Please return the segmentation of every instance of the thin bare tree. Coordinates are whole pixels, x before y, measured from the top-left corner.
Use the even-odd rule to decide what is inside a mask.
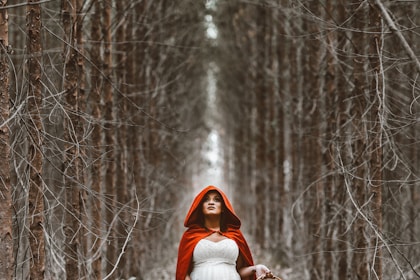
[[[384,125],[387,121],[387,115],[385,112],[386,106],[385,102],[386,98],[383,84],[384,80],[383,49],[383,42],[384,30],[380,8],[374,2],[369,6],[370,30],[374,32],[370,39],[369,54],[370,62],[369,67],[372,71],[370,90],[371,101],[374,105],[371,110],[370,119],[371,144],[369,147],[370,160],[369,181],[369,191],[371,199],[371,220],[374,227],[370,242],[372,250],[372,257],[373,266],[371,275],[377,279],[383,279],[383,268],[382,270],[384,241],[383,230],[383,204],[382,200],[383,178],[383,161]]]
[[[36,1],[28,0],[27,12],[26,16],[27,22],[27,52],[28,56],[27,65],[28,84],[27,103],[27,111],[28,117],[26,125],[29,141],[28,155],[29,183],[28,211],[29,241],[31,253],[30,278],[35,279],[43,279],[45,271],[45,245],[44,228],[45,224],[44,213],[44,183],[42,179],[42,161],[43,157],[42,153],[43,145],[43,127],[41,118],[42,98],[42,86],[41,82],[42,70],[42,63],[41,59],[42,55],[41,30],[41,6]]]
[[[105,273],[110,273],[113,269],[116,261],[117,243],[115,232],[114,217],[116,214],[116,204],[115,197],[116,191],[115,178],[116,164],[114,160],[116,144],[114,131],[115,127],[114,123],[115,119],[114,112],[114,90],[113,81],[115,80],[112,71],[114,66],[113,62],[112,41],[112,0],[104,0],[101,7],[103,54],[103,61],[101,69],[104,78],[103,97],[103,104],[102,109],[104,122],[103,127],[104,138],[103,147],[105,171],[104,182],[104,193],[103,206],[105,210],[105,221],[104,230],[106,233],[107,242],[106,251],[106,266]]]
[[[102,128],[101,121],[103,113],[101,111],[101,91],[102,87],[101,64],[101,8],[100,1],[94,1],[92,5],[92,17],[90,18],[91,26],[90,33],[92,42],[89,49],[91,65],[90,70],[90,81],[91,87],[88,102],[92,119],[92,130],[89,142],[90,147],[88,157],[89,157],[90,175],[89,181],[91,182],[89,200],[88,204],[90,208],[91,217],[90,222],[91,226],[90,251],[88,255],[90,259],[91,265],[89,277],[98,279],[102,279],[102,270],[101,268],[102,254],[101,250],[103,237],[102,230],[102,194],[103,196],[102,183],[103,174],[102,167],[102,140],[101,142]]]
[[[0,257],[0,279],[12,279],[14,272],[14,257],[13,244],[12,217],[12,187],[10,179],[10,140],[9,125],[10,111],[9,104],[10,100],[9,95],[9,62],[8,53],[10,48],[8,38],[9,38],[8,29],[8,12],[5,8],[8,0],[0,1],[0,81],[2,81],[2,85],[0,89],[0,179],[0,224],[2,225],[0,231]]]
[[[117,121],[116,126],[116,160],[115,164],[116,172],[120,176],[116,176],[116,191],[115,195],[117,202],[117,208],[121,210],[117,216],[116,235],[117,241],[116,250],[116,254],[121,256],[118,266],[120,267],[118,277],[126,278],[130,277],[129,273],[126,266],[126,262],[127,258],[124,251],[126,249],[124,245],[131,225],[131,222],[127,213],[129,208],[128,197],[128,172],[127,168],[128,162],[128,151],[126,143],[128,127],[129,117],[128,111],[129,101],[128,97],[129,91],[127,84],[127,71],[123,71],[129,60],[127,53],[128,43],[131,37],[126,34],[130,31],[126,29],[132,15],[126,15],[126,11],[130,4],[128,1],[116,1],[116,10],[118,14],[117,18],[121,19],[116,30],[115,40],[118,42],[124,42],[115,46],[115,75],[117,91],[115,95],[115,113]]]
[[[67,279],[80,279],[82,276],[79,264],[82,261],[80,257],[81,253],[81,246],[80,231],[82,230],[81,215],[81,206],[82,190],[84,186],[82,172],[82,157],[84,156],[83,147],[84,142],[81,128],[82,124],[81,117],[82,111],[80,106],[83,106],[82,77],[79,48],[82,42],[78,42],[79,34],[78,12],[80,8],[77,0],[62,0],[62,21],[65,35],[63,52],[64,64],[63,74],[64,80],[65,107],[67,113],[64,123],[64,134],[65,148],[63,156],[64,158],[64,185],[66,189],[65,211],[65,222],[63,229],[65,236],[65,261],[66,275]]]

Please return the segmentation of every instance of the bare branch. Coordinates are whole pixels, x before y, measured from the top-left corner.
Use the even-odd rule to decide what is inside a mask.
[[[12,5],[2,6],[1,5],[0,10],[4,10],[8,9],[21,7],[26,6],[37,5],[54,1],[55,0],[41,0],[43,1],[33,2],[28,3],[26,2]]]
[[[120,262],[124,254],[129,241],[130,241],[132,233],[135,228],[138,221],[138,218],[140,214],[140,204],[137,195],[135,195],[135,197],[137,204],[137,211],[135,215],[135,219],[125,239],[125,241],[122,248],[121,247],[121,251],[117,258],[116,262],[113,268],[103,279],[104,280],[105,280],[111,277],[111,275],[115,272],[118,267],[118,265]]]
[[[420,62],[412,49],[405,38],[402,33],[395,24],[385,7],[381,1],[382,0],[375,0],[376,5],[378,6],[384,18],[392,32],[396,34],[405,50],[411,59],[415,62],[418,72],[420,72]]]

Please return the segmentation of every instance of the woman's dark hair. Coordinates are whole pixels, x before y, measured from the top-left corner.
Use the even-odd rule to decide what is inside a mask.
[[[225,232],[227,229],[226,218],[226,214],[227,208],[224,201],[222,196],[218,191],[214,190],[210,190],[210,191],[206,193],[200,203],[200,207],[198,207],[198,211],[200,224],[202,227],[205,227],[204,222],[204,215],[202,210],[203,208],[203,204],[206,199],[207,194],[211,192],[215,192],[218,193],[221,198],[222,202],[222,210],[220,222],[220,231]]]

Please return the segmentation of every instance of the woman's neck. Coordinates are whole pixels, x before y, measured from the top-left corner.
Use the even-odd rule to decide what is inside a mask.
[[[220,231],[220,218],[215,219],[207,218],[206,218],[204,222],[204,224],[205,228],[206,228],[213,231]]]

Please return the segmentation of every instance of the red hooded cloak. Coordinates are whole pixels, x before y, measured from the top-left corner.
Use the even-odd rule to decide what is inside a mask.
[[[210,235],[214,232],[203,227],[200,220],[201,202],[205,195],[210,191],[215,191],[219,192],[223,199],[226,208],[224,213],[225,217],[224,217],[227,229],[221,233],[228,238],[234,240],[237,244],[244,261],[244,266],[250,266],[254,265],[251,252],[247,243],[243,235],[240,230],[241,223],[227,197],[221,190],[213,186],[208,186],[201,191],[195,198],[185,219],[184,226],[188,228],[184,233],[179,244],[176,274],[176,280],[184,280],[188,272],[191,262],[194,248],[200,240]],[[255,279],[255,276],[248,278],[251,279]]]

